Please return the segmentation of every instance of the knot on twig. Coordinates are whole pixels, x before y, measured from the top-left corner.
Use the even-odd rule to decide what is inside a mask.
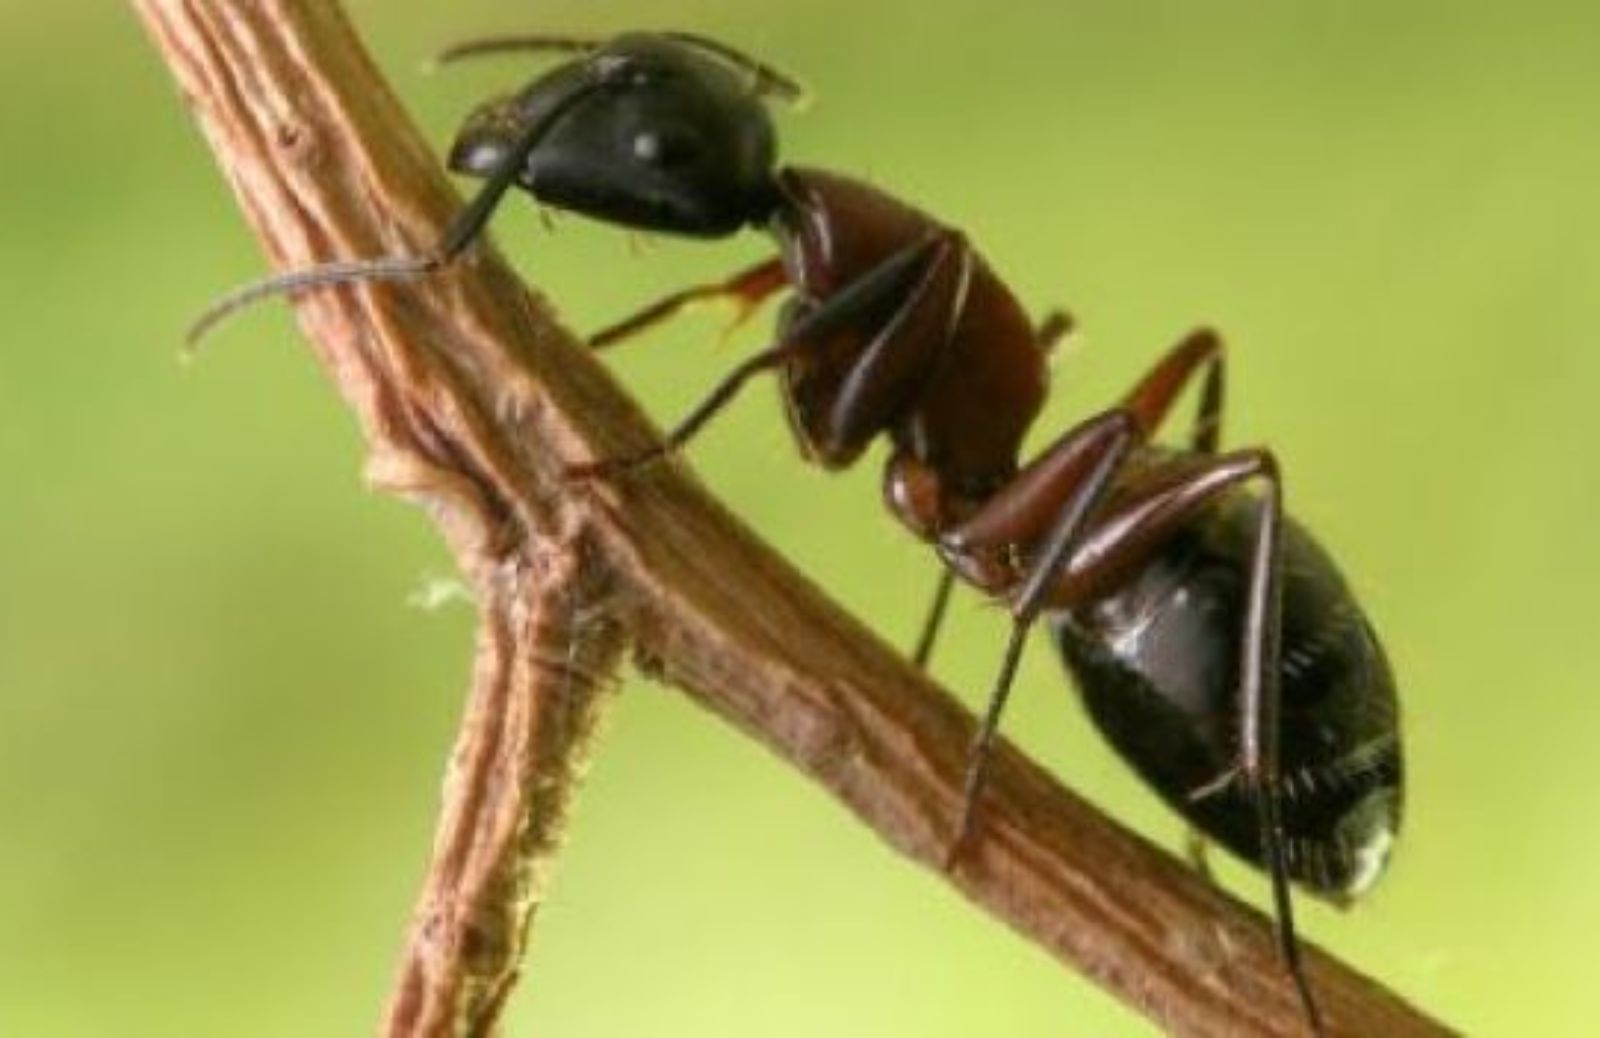
[[[502,557],[514,548],[519,538],[502,505],[493,499],[483,485],[458,470],[433,463],[417,452],[392,448],[375,447],[363,469],[364,480],[371,489],[401,497],[422,507],[444,531],[452,546],[467,557],[494,559]]]
[[[269,138],[272,146],[286,165],[304,169],[311,169],[321,162],[324,151],[320,146],[315,129],[303,121],[291,117],[277,119],[269,128]]]

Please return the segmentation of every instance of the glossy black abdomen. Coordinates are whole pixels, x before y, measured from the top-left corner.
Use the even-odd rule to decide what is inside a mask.
[[[1195,792],[1214,785],[1234,767],[1241,629],[1257,509],[1255,499],[1241,492],[1228,498],[1172,542],[1119,593],[1052,621],[1058,643],[1093,721],[1124,759],[1172,806],[1207,835],[1258,866],[1262,860],[1257,817],[1251,800],[1234,781],[1196,799]],[[1283,531],[1283,614],[1281,674],[1283,800],[1290,876],[1310,890],[1337,902],[1354,898],[1371,885],[1384,868],[1400,821],[1402,770],[1393,677],[1376,636],[1332,562],[1301,527],[1287,519]]]

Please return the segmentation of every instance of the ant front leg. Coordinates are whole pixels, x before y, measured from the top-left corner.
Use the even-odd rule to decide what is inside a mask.
[[[603,460],[569,468],[568,477],[578,479],[608,476],[642,466],[682,449],[738,392],[753,376],[773,370],[803,355],[810,344],[877,313],[887,302],[901,300],[866,349],[863,360],[851,372],[837,406],[830,413],[829,448],[837,450],[875,435],[883,419],[878,396],[891,386],[884,374],[892,372],[903,382],[908,364],[914,372],[918,357],[908,358],[897,333],[931,298],[929,287],[933,276],[947,265],[949,248],[944,236],[930,235],[896,252],[795,319],[785,330],[777,343],[746,360],[731,372],[656,446],[633,455]],[[861,418],[876,419],[861,437]],[[746,275],[759,273],[760,268],[752,268]]]
[[[577,481],[607,477],[651,463],[679,450],[686,444],[737,395],[738,391],[753,377],[776,368],[795,353],[802,344],[787,339],[745,360],[730,373],[683,419],[656,446],[633,455],[611,458],[568,467],[565,474],[568,479]]]
[[[781,258],[773,257],[737,273],[719,283],[693,286],[667,296],[590,336],[588,343],[593,349],[603,349],[628,339],[675,316],[694,303],[723,299],[731,299],[737,308],[734,320],[727,327],[731,331],[741,325],[773,294],[787,286],[787,277]]]

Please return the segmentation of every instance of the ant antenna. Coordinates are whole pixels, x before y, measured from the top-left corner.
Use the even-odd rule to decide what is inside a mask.
[[[754,75],[757,94],[777,97],[792,106],[799,107],[805,103],[807,95],[805,89],[798,81],[770,65],[718,40],[698,34],[670,30],[662,35],[702,49]]]
[[[551,125],[596,87],[592,82],[570,92],[525,130],[478,192],[451,222],[433,249],[422,255],[332,262],[286,273],[248,284],[229,292],[208,306],[191,325],[185,335],[185,354],[197,352],[201,340],[224,319],[263,299],[280,295],[293,295],[311,289],[333,285],[412,280],[439,271],[460,256],[483,230],[504,195],[513,186],[527,159]]]
[[[590,53],[607,45],[609,39],[548,34],[528,34],[485,37],[468,40],[447,47],[434,57],[431,64],[436,67],[470,57],[527,51],[551,51],[563,53]],[[770,65],[715,39],[698,34],[680,31],[663,31],[656,35],[700,49],[752,75],[757,95],[776,97],[793,106],[801,106],[807,93],[798,81]]]
[[[414,257],[392,257],[362,261],[332,262],[318,265],[247,284],[228,292],[207,306],[190,325],[184,335],[183,358],[190,359],[197,354],[204,338],[218,325],[236,313],[263,299],[279,295],[295,295],[312,288],[341,284],[406,280],[424,275],[444,265],[448,261],[438,254]]]
[[[475,38],[450,45],[433,56],[428,63],[433,68],[471,57],[525,51],[551,51],[561,53],[588,53],[603,47],[606,41],[600,38],[545,34],[509,35]]]

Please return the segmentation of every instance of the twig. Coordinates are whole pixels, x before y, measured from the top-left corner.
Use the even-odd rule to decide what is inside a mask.
[[[443,275],[407,285],[319,291],[300,300],[299,315],[321,359],[363,426],[377,481],[425,503],[475,587],[483,620],[472,702],[447,787],[444,820],[387,1026],[393,1036],[487,1031],[516,971],[526,921],[558,832],[574,761],[595,716],[597,692],[626,640],[645,670],[677,686],[815,779],[904,856],[939,871],[958,816],[971,716],[755,539],[677,467],[660,466],[605,486],[575,487],[560,478],[565,466],[637,451],[654,442],[653,429],[570,335],[485,246]],[[197,114],[256,231],[280,269],[336,258],[419,252],[432,243],[459,202],[331,0],[133,0]],[[1305,1024],[1263,918],[1091,808],[1007,745],[998,752],[975,846],[948,879],[971,899],[1176,1034],[1301,1036]],[[1335,1034],[1366,1038],[1450,1033],[1395,995],[1313,948],[1309,968]]]

